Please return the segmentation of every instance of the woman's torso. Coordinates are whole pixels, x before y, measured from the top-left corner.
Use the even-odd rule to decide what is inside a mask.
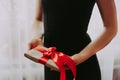
[[[46,47],[55,46],[57,47],[58,51],[61,51],[65,53],[70,53],[68,52],[72,53],[67,55],[71,55],[75,53],[80,51],[81,50],[91,41],[87,33],[87,30],[89,22],[93,8],[94,4],[95,4],[95,0],[42,0],[42,8],[44,16],[44,32],[45,36],[44,39],[44,43]]]

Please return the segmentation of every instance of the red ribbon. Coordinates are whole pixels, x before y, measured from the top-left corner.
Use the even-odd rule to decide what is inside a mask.
[[[60,80],[66,80],[66,76],[65,65],[72,71],[74,78],[74,80],[76,80],[76,66],[73,60],[69,57],[61,52],[57,52],[56,49],[56,47],[51,47],[47,49],[47,50],[42,47],[39,47],[39,46],[35,48],[34,49],[39,51],[43,53],[43,55],[44,56],[40,57],[39,62],[45,65],[48,60],[51,59],[54,61],[59,68],[60,72]]]

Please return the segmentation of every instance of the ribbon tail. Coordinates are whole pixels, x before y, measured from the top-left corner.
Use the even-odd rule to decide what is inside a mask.
[[[60,80],[66,80],[66,74],[65,69],[63,65],[64,64],[62,60],[61,59],[63,58],[59,57],[56,63],[59,68],[60,72]]]
[[[66,73],[64,69],[62,70],[60,70],[60,80],[66,80]]]
[[[74,77],[74,80],[76,80],[76,66],[73,60],[71,59],[66,55],[65,54],[64,63],[65,61],[67,65],[72,72]]]

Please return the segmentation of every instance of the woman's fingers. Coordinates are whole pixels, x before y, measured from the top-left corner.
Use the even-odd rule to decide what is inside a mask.
[[[33,39],[29,44],[29,49],[32,49],[38,46],[39,45],[43,46],[43,43],[41,39]]]

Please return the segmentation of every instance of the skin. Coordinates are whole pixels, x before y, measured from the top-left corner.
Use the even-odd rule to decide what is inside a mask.
[[[76,64],[77,65],[85,61],[89,58],[94,55],[99,51],[105,47],[115,36],[117,32],[117,22],[116,9],[114,0],[96,0],[97,2],[98,7],[103,21],[103,25],[104,29],[99,37],[97,38],[85,47],[81,52],[77,53],[72,56],[70,56],[73,61],[74,59],[74,61]],[[39,37],[40,37],[38,34],[38,26],[39,24],[42,20],[42,16],[41,12],[42,13],[40,8],[40,4],[37,4],[37,6],[35,22],[36,27],[34,29],[35,34],[34,34],[36,37],[37,35],[39,39],[37,39],[33,38],[33,39],[29,44],[30,49],[34,48],[36,46],[32,47],[32,45],[43,45],[42,41]],[[39,1],[41,0],[36,0]]]

